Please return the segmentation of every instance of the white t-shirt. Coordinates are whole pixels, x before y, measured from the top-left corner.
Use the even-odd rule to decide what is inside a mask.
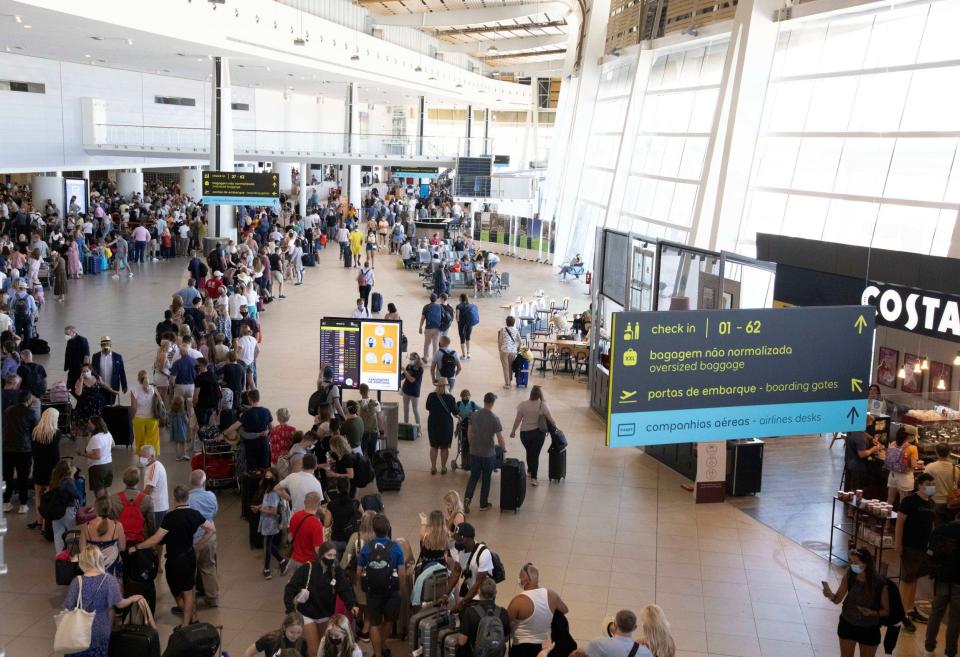
[[[458,552],[457,557],[465,577],[465,581],[468,589],[473,587],[477,572],[483,572],[492,577],[493,569],[493,559],[490,551],[484,544],[483,548],[477,549],[471,564],[470,564],[472,551],[469,550]],[[470,576],[466,578],[466,574],[468,569],[470,570]]]
[[[150,485],[154,487],[150,495],[154,511],[168,511],[170,507],[169,502],[166,468],[158,460],[145,468],[144,479],[144,486]]]
[[[112,435],[108,432],[94,434],[88,441],[87,446],[87,454],[97,449],[101,450],[99,459],[88,458],[88,465],[103,465],[112,463],[112,455],[111,451],[114,445],[114,441]]]
[[[238,358],[248,365],[255,361],[255,352],[257,345],[256,339],[250,335],[240,337],[237,341]]]
[[[323,492],[321,484],[311,472],[294,472],[285,477],[277,486],[286,490],[289,494],[291,498],[291,508],[293,513],[304,508],[304,500],[306,495],[311,492],[316,492],[323,497]]]
[[[138,384],[129,390],[131,395],[136,401],[137,405],[136,417],[145,418],[153,418],[153,400],[155,393],[155,387],[149,384],[146,392],[142,387]]]
[[[229,297],[229,318],[238,320],[241,319],[240,310],[240,306],[249,306],[246,298],[243,294],[235,293]]]

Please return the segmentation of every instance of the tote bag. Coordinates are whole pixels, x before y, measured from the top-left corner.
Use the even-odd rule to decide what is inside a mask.
[[[56,631],[54,641],[54,651],[60,653],[72,653],[81,652],[89,649],[92,641],[92,627],[96,613],[82,609],[83,595],[83,576],[79,576],[77,600],[76,608],[70,610],[64,609],[55,616]],[[106,578],[101,577],[100,587]]]

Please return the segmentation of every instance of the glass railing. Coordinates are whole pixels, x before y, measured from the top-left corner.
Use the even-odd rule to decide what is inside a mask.
[[[490,153],[490,140],[483,138],[467,138],[452,136],[401,136],[390,134],[348,134],[340,132],[275,131],[234,129],[234,152],[264,155],[353,155],[361,157],[395,157],[437,159],[448,159],[458,156],[478,156]],[[96,124],[97,142],[89,146],[120,148],[127,150],[208,152],[210,143],[210,130],[206,128],[187,128],[164,126],[142,126],[115,124]]]

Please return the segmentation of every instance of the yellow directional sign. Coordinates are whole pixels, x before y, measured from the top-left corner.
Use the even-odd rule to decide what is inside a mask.
[[[858,329],[858,334],[863,334],[863,329],[867,326],[867,322],[862,313],[855,322],[854,326]]]
[[[855,378],[851,378],[851,392],[862,392],[862,386],[863,380]]]

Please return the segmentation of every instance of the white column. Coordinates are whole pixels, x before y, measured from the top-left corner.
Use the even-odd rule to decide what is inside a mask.
[[[202,172],[200,167],[186,167],[180,170],[180,185],[181,193],[187,196],[194,202],[198,201],[202,195],[202,185],[201,176]]]
[[[293,167],[291,162],[274,162],[273,167],[273,172],[278,174],[280,191],[288,194],[288,195],[292,193],[293,185],[293,180],[292,173]]]
[[[143,175],[142,171],[134,169],[117,171],[117,189],[123,198],[128,199],[135,193],[142,196],[144,190]]]
[[[357,137],[356,132],[359,128],[359,99],[358,88],[355,83],[350,83],[348,91],[348,97],[346,123],[348,128],[348,133],[350,148],[349,153],[354,154],[357,150]],[[362,206],[361,179],[361,165],[349,165],[347,174],[348,182],[347,190],[348,194],[348,201],[357,208],[359,216]]]
[[[234,171],[234,156],[231,103],[231,88],[228,59],[218,56],[213,58],[213,68],[211,82],[211,142],[210,171]],[[209,237],[236,239],[236,223],[234,206],[209,206],[207,219]]]
[[[90,179],[90,171],[89,169],[85,169],[81,171],[81,175],[83,179],[89,181]]]
[[[310,176],[309,163],[305,162],[299,164],[300,172],[300,176],[298,188],[298,199],[301,216],[306,216],[307,210],[307,186],[310,180]]]
[[[52,174],[37,174],[32,177],[32,195],[34,207],[42,210],[48,200],[52,200],[60,210],[60,217],[65,217],[68,210],[67,204],[70,200],[65,198],[64,178],[56,172]]]
[[[714,250],[735,248],[735,240],[720,240],[719,235],[723,226],[729,232],[739,225],[745,204],[770,68],[777,41],[777,24],[772,20],[782,3],[777,0],[742,0],[737,7],[726,57],[712,130],[706,152],[703,179],[695,204],[691,234],[695,245]]]

